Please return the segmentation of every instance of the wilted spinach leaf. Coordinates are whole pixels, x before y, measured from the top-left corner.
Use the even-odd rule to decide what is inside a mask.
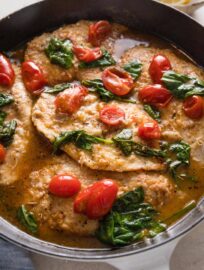
[[[135,60],[137,61],[133,61],[123,66],[124,70],[125,70],[131,75],[134,80],[137,80],[139,77],[141,73],[142,69],[142,65],[139,61]]]
[[[12,96],[7,94],[0,93],[0,107],[2,107],[6,105],[11,104],[14,100]]]
[[[36,234],[38,230],[38,226],[35,218],[32,212],[30,212],[26,209],[25,205],[21,205],[18,210],[17,213],[17,217],[20,223],[27,228],[30,232]]]
[[[13,135],[14,136],[17,125],[17,122],[15,120],[11,120],[11,121],[0,126],[0,142],[5,146],[9,146],[11,143],[13,139]]]
[[[44,93],[56,94],[57,93],[61,92],[70,87],[70,83],[61,83],[63,84],[58,84],[52,87],[48,86],[47,85],[44,89]]]
[[[3,111],[0,111],[0,126],[2,126],[7,115],[7,113]]]
[[[160,123],[161,121],[161,115],[160,111],[159,111],[154,107],[150,105],[146,104],[144,106],[144,110],[154,119],[158,122]]]

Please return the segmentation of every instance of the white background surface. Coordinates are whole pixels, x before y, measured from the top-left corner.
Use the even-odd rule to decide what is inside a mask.
[[[171,259],[171,270],[204,270],[204,222],[198,226],[186,236],[182,239],[176,248]],[[0,0],[0,18],[1,18],[25,6],[39,1],[37,0]],[[109,270],[116,269],[105,265],[93,264],[92,267],[82,264],[80,268],[77,268],[73,263],[73,267],[69,268],[72,270],[75,268],[75,270]],[[193,15],[195,19],[200,21],[204,26],[204,7],[196,11]],[[43,267],[42,263],[43,259],[39,260],[35,260],[36,269],[41,270],[48,270]],[[57,269],[62,270],[62,268],[57,266],[56,262],[52,261],[52,265],[50,266],[49,270]],[[6,268],[1,270],[7,270]],[[199,38],[204,38],[203,36]],[[204,47],[203,52],[204,54]],[[69,269],[66,267],[67,270]]]

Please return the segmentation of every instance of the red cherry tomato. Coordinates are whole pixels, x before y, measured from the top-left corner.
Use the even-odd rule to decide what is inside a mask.
[[[85,96],[88,94],[88,90],[84,86],[78,85],[71,85],[73,86],[68,89],[67,89],[63,92],[57,95],[56,99],[55,100],[55,106],[58,112],[67,114],[71,114],[77,111],[80,107],[81,106]]]
[[[100,116],[99,114],[100,119],[103,123],[108,125],[111,126],[118,126],[122,123],[125,118],[125,112],[120,108],[116,106],[111,105],[113,106],[106,105],[108,106],[104,106],[102,110],[100,112]]]
[[[98,219],[102,217],[108,213],[112,207],[113,204],[116,198],[118,190],[118,186],[113,180],[109,179],[104,179],[100,181],[95,183],[92,188],[91,195],[89,198],[87,205],[86,213],[89,219]]]
[[[90,25],[89,28],[88,41],[94,46],[100,46],[101,42],[105,40],[111,32],[112,28],[111,24],[108,21],[102,20],[100,21],[99,21]]]
[[[185,114],[190,118],[194,119],[198,119],[202,118],[204,111],[204,102],[202,97],[194,95],[187,98],[183,103],[183,109]]]
[[[74,46],[73,50],[78,59],[84,62],[88,63],[96,60],[101,58],[103,54],[102,50],[98,47],[99,48],[90,49],[92,48],[84,48],[81,46]]]
[[[6,154],[6,150],[2,144],[0,144],[0,162],[3,162],[5,159]]]
[[[147,103],[154,106],[162,108],[167,106],[172,98],[172,96],[171,92],[161,85],[159,84],[155,84],[153,85],[149,85],[145,87],[140,90],[138,96],[140,100],[144,103]]]
[[[132,89],[134,85],[134,82],[132,78],[128,73],[123,70],[119,69],[115,67],[111,67],[106,69],[105,69],[102,74],[102,77],[103,83],[106,89],[119,96],[123,96],[129,93]]]
[[[56,196],[61,197],[71,197],[77,193],[78,193],[81,187],[81,183],[80,183],[79,179],[74,176],[66,174],[58,174],[60,175],[55,175],[51,180],[49,184],[49,192]]]
[[[150,64],[149,71],[149,73],[154,83],[162,84],[160,83],[162,83],[161,79],[164,71],[171,70],[172,68],[171,64],[169,60],[166,56],[159,54],[158,54],[154,56]]]
[[[75,213],[79,213],[79,214],[81,213],[86,214],[86,210],[88,201],[91,195],[92,186],[88,187],[84,189],[80,192],[78,194],[74,202],[74,211]]]
[[[43,73],[41,70],[34,62],[30,61],[25,61],[27,62],[22,63],[22,76],[26,89],[31,93],[37,95],[41,93],[42,92],[42,88],[46,85],[46,81],[44,77]]]
[[[143,139],[146,140],[156,139],[160,139],[161,135],[161,131],[159,126],[157,122],[156,121],[152,121],[150,122],[146,122],[139,124],[138,129],[138,136]]]
[[[7,86],[9,87],[13,85],[15,79],[15,75],[14,71],[10,62],[4,55],[0,54],[0,85]]]

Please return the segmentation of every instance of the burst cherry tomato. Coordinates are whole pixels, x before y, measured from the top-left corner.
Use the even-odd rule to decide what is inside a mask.
[[[78,193],[81,187],[81,183],[80,183],[79,179],[74,176],[66,174],[58,174],[60,175],[55,175],[51,180],[49,184],[49,192],[56,196],[61,197],[71,197],[77,193]]]
[[[171,64],[169,60],[166,56],[159,54],[154,56],[150,64],[149,71],[149,73],[154,83],[162,84],[161,80],[164,71],[170,70],[172,69]]]
[[[111,32],[112,28],[110,23],[108,21],[102,20],[100,21],[99,21],[90,25],[89,28],[88,41],[94,46],[100,46],[101,42],[105,40]]]
[[[80,107],[81,106],[85,96],[86,96],[88,92],[86,87],[79,85],[75,84],[77,85],[71,85],[73,86],[68,89],[67,89],[63,92],[59,94],[58,94],[55,100],[55,105],[58,112],[62,113],[71,114],[77,111]]]
[[[102,110],[101,109],[100,114],[99,116],[101,121],[106,124],[110,126],[118,126],[122,123],[125,118],[125,112],[120,108],[116,106],[112,106],[106,105],[108,106],[104,106]]]
[[[6,154],[6,150],[2,144],[0,144],[0,162],[3,162],[5,159]]]
[[[27,90],[31,93],[36,95],[41,93],[42,92],[42,88],[44,87],[46,83],[46,79],[44,77],[43,73],[39,67],[33,62],[31,61],[27,61],[22,64],[22,75],[25,86]]]
[[[74,202],[74,212],[77,213],[81,213],[86,214],[87,204],[89,199],[91,195],[92,186],[91,186],[89,187],[88,187],[84,189],[80,192],[79,193],[76,198]]]
[[[0,54],[0,85],[7,86],[9,87],[13,85],[15,79],[15,75],[14,71],[10,62],[4,55]]]
[[[102,76],[103,83],[106,89],[119,96],[123,96],[129,93],[132,89],[134,85],[133,79],[132,78],[128,73],[123,70],[119,69],[115,67],[110,67],[112,68],[107,68],[103,71]]]
[[[140,90],[138,96],[141,101],[145,103],[147,103],[154,106],[162,108],[167,106],[172,98],[172,95],[169,90],[166,89],[166,88],[159,84],[154,84],[156,85],[149,85],[145,87]]]
[[[86,62],[88,63],[96,60],[101,58],[103,54],[102,50],[98,47],[99,48],[90,49],[92,48],[84,48],[81,46],[74,46],[73,50],[78,59],[84,62]]]
[[[204,102],[202,97],[194,95],[189,97],[184,101],[183,106],[184,113],[190,118],[194,119],[198,119],[202,118],[204,111]]]
[[[146,122],[139,124],[138,129],[138,136],[143,139],[146,140],[156,139],[160,139],[161,135],[161,131],[159,126],[157,122],[156,121],[152,121],[150,122]]]

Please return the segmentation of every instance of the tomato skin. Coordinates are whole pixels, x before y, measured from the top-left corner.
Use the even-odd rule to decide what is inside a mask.
[[[195,96],[191,96],[185,99],[183,103],[183,109],[185,114],[190,118],[194,119],[198,119],[202,118],[202,117],[204,113],[204,102],[202,97],[194,95]]]
[[[111,67],[105,69],[102,74],[102,80],[104,85],[106,89],[115,94],[119,96],[123,96],[128,94],[132,89],[134,85],[134,82],[131,76],[125,71],[121,69],[115,67]]]
[[[60,197],[66,198],[67,197],[71,197],[77,193],[78,193],[81,187],[81,183],[80,183],[79,179],[74,176],[66,174],[58,174],[60,175],[55,175],[51,180],[49,184],[49,192],[54,195]]]
[[[138,125],[138,136],[143,139],[146,140],[160,139],[161,135],[161,131],[159,126],[157,122],[156,121],[153,121],[149,122],[144,122]]]
[[[153,85],[149,85],[139,90],[138,96],[141,102],[142,101],[143,103],[147,103],[154,106],[158,108],[163,108],[167,106],[171,100],[173,96],[172,96],[171,92],[161,85],[159,84],[155,84]]]
[[[2,163],[5,159],[6,155],[6,151],[5,147],[1,144],[0,145],[0,162]]]
[[[86,210],[88,202],[89,199],[91,194],[92,186],[88,187],[79,192],[74,202],[74,212],[80,214],[86,214]]]
[[[73,50],[77,58],[82,61],[88,63],[96,60],[101,58],[103,54],[102,50],[98,47],[93,49],[89,48],[84,48],[81,46],[75,46],[74,45]]]
[[[57,96],[54,103],[57,111],[61,113],[70,114],[72,114],[78,110],[81,106],[85,96],[88,94],[88,91],[86,87],[79,85],[75,84],[77,85],[74,85],[68,89],[57,95]]]
[[[150,64],[149,69],[149,73],[153,82],[159,84],[163,83],[162,82],[161,80],[164,71],[171,70],[172,68],[171,64],[168,58],[165,56],[161,54],[158,54],[154,56]]]
[[[116,198],[118,190],[118,186],[113,180],[109,179],[104,179],[98,182],[97,182],[93,185],[91,195],[88,201],[87,206],[86,213],[89,219],[98,219],[102,217],[108,213],[111,209],[114,202]]]
[[[28,92],[32,93],[30,94],[39,95],[42,91],[42,89],[46,84],[47,83],[42,71],[41,70],[34,62],[30,61],[25,61],[27,62],[22,63],[22,75],[23,81]]]
[[[99,117],[102,122],[107,125],[112,126],[118,126],[122,123],[125,118],[125,112],[120,108],[116,106],[112,105],[113,106],[107,105],[105,106],[104,106],[100,112]]]
[[[88,40],[93,46],[100,46],[101,42],[105,40],[111,32],[112,31],[112,27],[110,23],[108,21],[102,20],[100,21],[99,21],[90,25],[89,27]]]
[[[15,74],[11,64],[9,60],[2,54],[0,54],[0,85],[10,87],[13,85],[15,78]]]

